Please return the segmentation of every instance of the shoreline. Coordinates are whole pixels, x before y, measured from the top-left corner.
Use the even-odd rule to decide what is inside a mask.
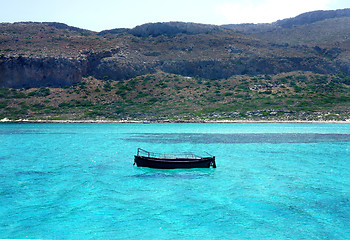
[[[340,121],[330,120],[329,121],[323,120],[318,121],[314,120],[256,120],[159,120],[155,121],[139,120],[30,120],[26,119],[12,120],[4,118],[6,119],[0,119],[0,123],[141,123],[145,124],[156,123],[335,123],[350,124],[350,120],[345,120]]]

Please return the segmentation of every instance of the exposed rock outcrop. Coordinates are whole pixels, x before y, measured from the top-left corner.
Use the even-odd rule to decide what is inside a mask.
[[[160,70],[167,73],[179,74],[186,76],[197,76],[210,79],[214,79],[227,78],[233,75],[247,74],[251,75],[260,74],[273,74],[298,70],[309,71],[320,73],[334,73],[339,69],[350,74],[348,63],[340,62],[335,65],[331,62],[320,58],[286,58],[282,59],[274,58],[248,58],[234,61],[225,59],[207,60],[200,60],[154,61],[149,62],[125,60],[117,57],[112,57],[109,53],[102,53],[90,54],[85,58],[78,59],[56,58],[36,58],[14,57],[4,57],[0,58],[0,86],[20,88],[25,87],[37,87],[46,86],[57,87],[68,86],[79,82],[84,75],[90,75],[100,79],[108,79],[119,80],[132,78],[141,75],[151,73]]]
[[[86,60],[47,57],[45,58],[38,58],[24,57],[18,56],[20,57],[0,57],[0,86],[19,88],[49,86],[54,87],[71,85],[80,81],[83,75],[86,71]]]

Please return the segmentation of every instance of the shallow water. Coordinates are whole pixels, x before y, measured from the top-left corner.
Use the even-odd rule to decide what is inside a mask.
[[[265,124],[0,124],[0,238],[64,239],[350,239],[350,124]],[[160,170],[134,167],[132,159],[138,147],[157,152],[173,153],[180,152],[208,152],[216,156],[217,169]]]

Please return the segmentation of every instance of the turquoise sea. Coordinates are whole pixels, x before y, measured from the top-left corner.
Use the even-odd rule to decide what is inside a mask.
[[[91,124],[74,123],[56,124],[41,123],[35,124],[2,123],[0,127],[0,239],[177,239],[342,239],[350,239],[350,124],[289,124],[285,123],[199,124]],[[157,152],[173,153],[180,152],[208,152],[216,156],[217,169],[158,170],[133,166],[133,157],[138,147]]]

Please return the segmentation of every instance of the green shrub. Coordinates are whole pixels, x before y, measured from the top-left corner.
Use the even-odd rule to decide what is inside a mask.
[[[265,75],[265,80],[272,80],[272,77],[268,75]]]
[[[149,93],[139,92],[136,96],[136,98],[141,98],[146,97],[150,95]]]
[[[295,77],[297,81],[304,82],[306,82],[308,80],[307,76],[303,75],[300,75]]]
[[[85,100],[86,101],[80,101],[76,100],[75,102],[75,106],[80,107],[89,107],[94,105],[89,101]]]
[[[155,97],[151,98],[147,101],[149,104],[153,104],[157,102],[159,100]]]
[[[0,87],[0,98],[8,98],[8,96],[9,96],[11,92],[9,88],[4,87]]]
[[[12,98],[27,98],[27,95],[26,94],[22,92],[17,92],[17,91],[13,93]]]
[[[127,93],[125,92],[127,91],[121,90],[117,90],[116,93],[116,95],[120,95],[121,97],[125,97]]]
[[[60,108],[69,108],[76,107],[74,106],[76,105],[71,102],[63,102],[58,105]]]
[[[38,103],[36,104],[34,104],[30,106],[31,110],[36,111],[42,110],[45,109],[45,105]]]
[[[297,93],[301,92],[302,91],[302,87],[295,85],[296,86],[292,86],[294,87],[294,91]]]
[[[0,109],[5,108],[8,106],[8,101],[0,101]]]
[[[103,87],[104,91],[108,92],[112,90],[113,88],[110,81],[107,81],[104,85]]]
[[[51,94],[50,89],[46,87],[41,87],[40,89],[32,92],[28,93],[28,97],[29,96],[45,97]]]

